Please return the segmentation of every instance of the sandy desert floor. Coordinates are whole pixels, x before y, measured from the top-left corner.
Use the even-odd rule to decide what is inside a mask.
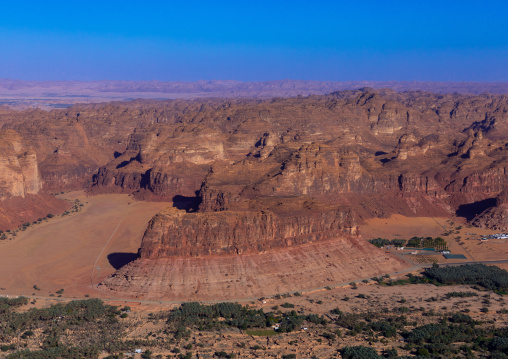
[[[78,198],[84,205],[78,213],[55,217],[46,222],[33,226],[17,235],[14,239],[0,244],[0,293],[27,294],[35,293],[33,286],[39,287],[38,295],[46,295],[53,294],[60,289],[64,289],[66,297],[82,296],[86,294],[92,295],[91,282],[97,283],[116,270],[108,259],[108,255],[118,253],[112,257],[120,260],[134,256],[140,245],[142,236],[149,220],[158,212],[172,203],[164,202],[137,202],[127,195],[113,194],[86,197],[83,192],[74,192],[63,195],[63,198],[73,201]]]

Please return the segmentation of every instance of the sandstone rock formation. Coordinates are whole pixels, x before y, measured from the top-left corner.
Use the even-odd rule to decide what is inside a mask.
[[[142,241],[138,259],[118,271],[100,284],[99,289],[117,296],[157,299],[188,300],[214,300],[219,298],[223,300],[273,295],[277,293],[334,285],[363,277],[369,277],[399,270],[408,265],[374,247],[359,236],[355,215],[350,208],[326,206],[318,202],[298,197],[288,198],[277,197],[272,199],[252,199],[247,205],[251,210],[240,210],[244,205],[233,204],[230,210],[207,211],[191,212],[170,208],[154,217],[149,224]]]
[[[139,254],[141,259],[149,259],[175,257],[196,257],[207,255],[256,253],[264,252],[274,249],[356,235],[357,227],[354,215],[348,208],[315,208],[314,204],[302,203],[291,206],[291,211],[274,208],[270,210],[232,211],[226,211],[199,213],[189,213],[171,208],[153,218],[148,227],[143,239]],[[301,208],[296,207],[301,204]]]
[[[254,196],[271,196],[275,193],[290,196],[304,195],[332,204],[351,205],[361,218],[399,213],[408,215],[441,214],[455,211],[461,205],[495,197],[502,190],[505,179],[506,152],[503,140],[508,133],[506,96],[482,94],[477,96],[453,94],[439,95],[421,92],[398,92],[365,88],[361,90],[336,92],[328,95],[266,100],[210,99],[187,101],[138,101],[97,105],[80,105],[69,109],[46,112],[38,110],[0,112],[0,128],[16,130],[35,152],[43,188],[50,191],[91,187],[91,192],[128,192],[141,198],[171,199],[177,196],[194,197],[198,191],[205,206],[213,196],[223,196],[222,202],[238,202]]]
[[[505,189],[495,200],[495,205],[485,210],[478,215],[474,217],[471,223],[476,227],[494,229],[494,230],[507,231],[508,229],[508,193]]]
[[[293,246],[286,249],[272,250],[258,254],[229,255],[193,257],[169,257],[157,259],[139,259],[122,268],[100,284],[99,289],[111,295],[124,298],[131,297],[149,299],[192,300],[233,300],[241,298],[251,299],[299,290],[307,290],[349,282],[354,279],[367,278],[397,271],[405,267],[405,264],[376,248],[360,237],[341,237],[334,240]]]
[[[137,129],[130,138],[126,152],[97,171],[92,192],[125,191],[144,197],[172,198],[176,196],[191,197],[200,190],[201,209],[216,210],[235,202],[259,196],[306,196],[332,204],[352,205],[361,218],[398,213],[409,215],[443,214],[453,212],[462,204],[482,200],[500,192],[506,178],[502,164],[506,156],[500,135],[508,132],[493,123],[503,123],[507,116],[507,99],[503,96],[437,95],[417,92],[399,93],[387,90],[364,89],[360,91],[345,91],[322,96],[264,101],[234,100],[203,102],[199,108],[195,103],[172,105],[180,115]]]
[[[402,264],[382,253],[366,259],[374,249],[357,236],[363,219],[398,214],[409,216],[441,216],[456,213],[472,219],[480,207],[502,193],[508,179],[508,97],[501,95],[470,95],[405,92],[366,89],[336,92],[327,95],[260,100],[248,99],[211,99],[187,101],[144,101],[76,106],[70,109],[47,112],[36,110],[0,112],[0,127],[16,133],[34,149],[25,156],[10,150],[19,162],[19,169],[8,173],[29,173],[35,159],[41,175],[40,184],[49,190],[88,188],[89,194],[113,192],[130,193],[138,198],[173,200],[174,207],[156,216],[149,224],[139,251],[139,258],[102,284],[104,290],[141,292],[143,288],[153,295],[159,292],[178,297],[190,291],[202,291],[204,298],[213,294],[203,281],[213,282],[226,293],[236,283],[250,284],[259,289],[275,277],[272,291],[288,287],[300,276],[308,281],[308,289],[317,277],[319,285],[326,285],[322,275],[315,277],[315,273],[328,273],[332,281],[351,280],[351,272],[368,276],[384,270],[400,268]],[[474,224],[498,228],[505,226],[504,203],[500,198],[496,207],[476,218]],[[301,271],[289,272],[306,254],[313,269],[307,275]],[[5,171],[4,187],[13,193],[22,187]],[[210,265],[212,276],[205,279],[191,273],[200,273],[202,265]],[[328,268],[339,262],[351,268],[349,275]],[[252,271],[265,279],[254,282],[241,279]],[[235,279],[232,283],[221,276],[227,266]],[[23,188],[30,190],[35,182],[27,181]],[[324,248],[329,248],[335,256],[326,257]],[[278,273],[267,271],[263,277],[261,268],[270,268]],[[172,266],[177,264],[186,267],[178,272]],[[181,281],[181,274],[194,279]],[[269,264],[270,258],[277,258],[277,264]],[[366,270],[364,263],[375,263]],[[349,257],[358,254],[364,259]]]
[[[40,174],[37,155],[29,142],[22,138],[20,134],[12,129],[0,130],[0,230],[13,229],[22,223],[34,221],[45,216],[50,213],[59,213],[69,208],[69,203],[57,199],[53,196],[41,194],[43,187],[43,181]]]
[[[300,181],[294,187],[302,186],[313,196],[321,190],[311,177],[322,178],[328,195],[363,192],[378,193],[379,188],[400,192],[396,196],[405,198],[433,192],[435,198],[450,198],[440,201],[440,207],[455,210],[459,204],[483,199],[485,188],[473,189],[477,173],[489,181],[502,183],[503,178],[493,179],[504,152],[502,140],[506,134],[507,100],[505,96],[485,95],[476,96],[452,94],[442,95],[420,92],[397,93],[389,90],[366,90],[337,92],[329,95],[267,100],[138,101],[97,105],[80,105],[69,109],[46,112],[38,110],[0,112],[0,128],[16,130],[34,148],[45,189],[52,190],[83,188],[92,184],[95,192],[129,192],[143,198],[171,198],[176,195],[195,196],[209,170],[219,171],[223,164],[237,167],[243,161],[246,171],[250,161],[268,177],[273,171],[273,176],[254,187],[266,191],[273,182],[280,191],[292,192],[285,176]],[[501,188],[489,186],[490,195],[496,195]],[[426,188],[416,194],[416,185]]]
[[[18,133],[12,130],[0,131],[0,201],[10,197],[20,196],[24,197],[28,194],[37,194],[42,187],[42,183],[38,167],[38,163],[36,154],[32,148],[26,143]]]
[[[501,193],[506,181],[506,144],[492,127],[483,125],[484,118],[507,119],[507,98],[487,95],[468,97],[456,95],[441,96],[417,93],[398,94],[393,92],[365,90],[336,93],[326,96],[229,105],[211,110],[216,116],[200,118],[198,128],[207,133],[214,133],[212,144],[207,136],[196,146],[197,154],[181,144],[196,141],[193,132],[183,130],[181,124],[165,123],[155,125],[133,136],[126,152],[116,160],[101,168],[94,181],[93,191],[124,190],[174,198],[177,207],[160,214],[151,221],[142,242],[138,258],[102,283],[101,290],[151,297],[187,298],[190,293],[200,299],[210,299],[217,295],[214,288],[227,297],[266,294],[288,289],[298,281],[300,288],[312,288],[311,283],[325,285],[328,279],[336,282],[357,278],[363,267],[355,261],[367,257],[369,276],[381,270],[401,268],[403,264],[370,248],[357,249],[366,245],[358,236],[356,221],[373,216],[387,216],[394,213],[419,216],[445,216]],[[310,252],[305,260],[309,273],[294,268],[303,256],[302,248]],[[147,181],[152,172],[163,173],[167,174],[162,182]],[[339,262],[346,266],[337,271],[324,269]],[[124,186],[123,177],[140,179],[132,185]],[[176,172],[173,166],[185,164],[189,172]],[[330,249],[329,257],[321,255],[323,247]],[[194,118],[184,128],[196,128]],[[210,271],[206,276],[202,272],[203,265]]]

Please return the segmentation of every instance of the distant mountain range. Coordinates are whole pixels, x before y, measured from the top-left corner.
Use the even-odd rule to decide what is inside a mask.
[[[412,81],[345,81],[341,82],[321,81],[284,80],[257,82],[245,82],[229,80],[198,81],[192,82],[173,81],[169,82],[161,81],[27,81],[5,79],[0,79],[0,105],[6,105],[13,108],[26,108],[35,107],[48,109],[52,108],[67,107],[76,103],[89,103],[115,101],[122,101],[140,98],[147,99],[167,99],[190,98],[219,97],[242,97],[259,98],[305,96],[316,94],[324,94],[342,90],[352,90],[367,87],[376,89],[389,88],[397,92],[412,90],[427,91],[437,93],[451,93],[478,94],[486,92],[496,94],[508,94],[508,82],[434,82]]]

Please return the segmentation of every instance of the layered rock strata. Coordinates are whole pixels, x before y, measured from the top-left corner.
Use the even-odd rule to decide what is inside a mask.
[[[255,254],[190,257],[177,257],[137,260],[124,267],[101,283],[99,289],[113,296],[162,300],[229,300],[265,297],[280,293],[293,292],[297,290],[309,290],[346,283],[355,279],[368,278],[398,271],[404,268],[405,264],[374,247],[360,237],[350,236],[322,242],[312,243]]]
[[[139,253],[140,259],[153,259],[175,257],[195,257],[211,255],[255,253],[265,252],[272,249],[289,247],[309,243],[356,235],[357,228],[354,216],[349,209],[334,208],[324,211],[294,209],[291,214],[278,214],[270,210],[256,211],[234,211],[199,213],[189,213],[171,208],[155,216],[149,224],[144,236]]]
[[[504,142],[489,135],[491,128],[481,125],[485,117],[505,118],[506,98],[458,99],[454,105],[433,96],[367,91],[337,93],[327,96],[263,102],[247,107],[229,104],[211,111],[216,117],[186,124],[155,123],[131,136],[127,151],[99,170],[92,191],[121,190],[137,194],[145,192],[173,198],[179,210],[173,209],[161,213],[150,222],[139,250],[139,258],[102,283],[101,289],[156,298],[160,297],[216,299],[219,291],[222,299],[269,295],[282,290],[307,289],[330,283],[402,268],[403,263],[377,250],[358,236],[357,219],[388,216],[395,213],[418,216],[447,216],[466,204],[499,194],[507,177],[504,165],[508,158]],[[150,180],[153,172],[160,174],[158,182]],[[178,201],[183,198],[189,202],[187,206]],[[177,171],[177,166],[183,166],[187,171]]]
[[[133,296],[140,298],[182,300],[223,300],[265,296],[283,292],[316,288],[403,269],[407,264],[376,248],[360,237],[355,216],[350,208],[328,206],[312,200],[303,200],[297,197],[289,198],[257,198],[249,201],[250,210],[231,210],[190,212],[169,208],[152,219],[143,238],[138,258],[101,283],[99,289],[117,296]]]
[[[24,197],[28,194],[36,194],[42,189],[42,182],[39,171],[38,166],[37,156],[33,149],[26,143],[18,133],[12,130],[0,131],[0,201],[10,197],[16,197],[14,196]]]
[[[305,196],[334,205],[351,205],[361,218],[389,215],[395,213],[406,215],[444,215],[452,213],[462,205],[499,195],[507,178],[504,164],[508,158],[502,134],[508,135],[508,129],[502,125],[507,118],[508,109],[507,98],[502,96],[437,95],[419,92],[397,93],[387,90],[364,89],[359,91],[345,91],[326,95],[264,101],[227,100],[222,102],[202,101],[201,105],[173,106],[177,114],[138,129],[131,135],[125,152],[98,170],[91,192],[129,192],[143,198],[158,198],[171,199],[177,196],[193,197],[199,191],[200,211],[228,210],[232,203],[246,209],[245,199],[278,196]]]

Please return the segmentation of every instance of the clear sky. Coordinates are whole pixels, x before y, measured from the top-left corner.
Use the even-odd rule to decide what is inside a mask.
[[[508,81],[508,1],[449,1],[445,0],[395,1],[309,1],[219,1],[94,1],[2,1],[0,8],[0,78],[32,80],[182,80],[187,81],[216,79],[250,81],[289,79],[345,81],[353,80],[464,81]]]

